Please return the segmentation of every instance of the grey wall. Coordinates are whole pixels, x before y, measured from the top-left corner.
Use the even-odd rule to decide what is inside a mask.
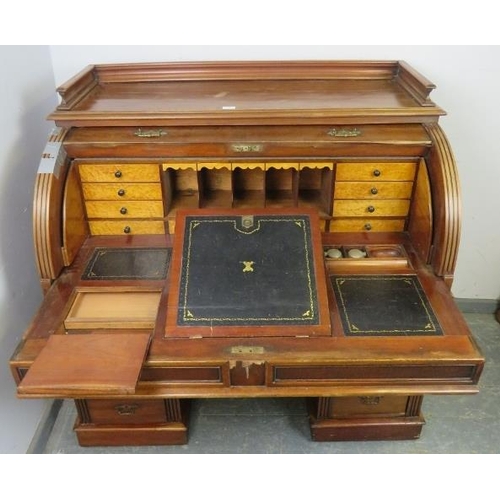
[[[44,118],[57,102],[54,96],[54,81],[49,47],[33,47],[0,46],[0,107],[2,111],[0,117],[0,368],[0,453],[24,453],[29,445],[40,418],[45,403],[38,401],[21,401],[16,399],[15,385],[9,369],[8,361],[42,298],[34,259],[32,233],[32,211],[34,180],[40,157],[51,125]]]

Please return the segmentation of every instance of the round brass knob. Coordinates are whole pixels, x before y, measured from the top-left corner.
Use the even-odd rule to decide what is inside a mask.
[[[122,176],[122,172],[119,170],[115,172],[114,175],[117,178],[121,178]]]
[[[373,189],[372,187],[370,191],[372,195],[374,195],[378,194],[378,189],[374,187]]]
[[[118,196],[124,196],[125,194],[125,190],[123,189],[119,189],[117,192]]]
[[[120,210],[120,213],[123,215],[127,214],[127,209],[126,207],[122,207]]]
[[[130,226],[125,226],[123,230],[123,231],[125,234],[129,234],[131,231],[131,230]]]
[[[373,206],[368,206],[367,208],[368,212],[373,213],[375,211],[375,207]]]
[[[373,171],[373,175],[376,177],[379,177],[381,174],[380,170],[377,169]]]
[[[368,231],[370,231],[372,228],[371,224],[368,223],[364,225],[364,229]]]

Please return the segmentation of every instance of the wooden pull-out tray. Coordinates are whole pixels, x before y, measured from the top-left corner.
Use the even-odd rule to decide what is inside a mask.
[[[139,291],[113,290],[105,291],[91,288],[77,291],[73,303],[64,323],[66,329],[70,330],[77,329],[115,328],[126,329],[141,329],[154,328],[161,294],[160,290],[148,291]]]
[[[22,397],[82,397],[89,394],[96,395],[110,395],[133,394],[150,343],[150,335],[145,333],[115,333],[105,334],[55,335],[51,336],[18,387],[18,394]]]

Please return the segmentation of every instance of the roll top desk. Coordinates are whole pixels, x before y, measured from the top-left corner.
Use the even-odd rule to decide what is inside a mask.
[[[313,440],[411,439],[419,437],[424,421],[420,408],[425,394],[476,394],[484,360],[450,293],[460,237],[460,196],[457,172],[451,148],[437,121],[445,113],[428,98],[434,86],[403,61],[290,61],[97,65],[88,67],[58,89],[62,101],[49,118],[57,124],[43,153],[36,179],[33,211],[35,254],[45,299],[9,363],[21,398],[72,398],[78,413],[75,430],[82,446],[176,444],[187,443],[189,400],[197,398],[306,397]]]

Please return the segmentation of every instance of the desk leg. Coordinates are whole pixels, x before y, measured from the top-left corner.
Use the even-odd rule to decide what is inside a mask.
[[[421,429],[425,422],[421,412],[423,396],[368,396],[364,397],[347,397],[343,398],[329,397],[310,399],[309,414],[312,439],[316,441],[339,441],[416,439],[420,437]]]

